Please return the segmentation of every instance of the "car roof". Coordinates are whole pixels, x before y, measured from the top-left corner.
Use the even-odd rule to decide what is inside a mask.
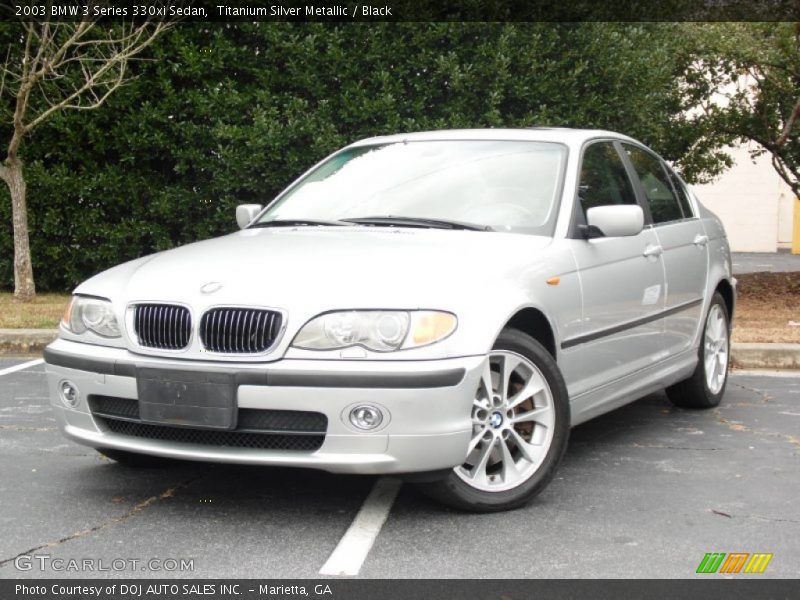
[[[466,129],[456,129],[396,134],[385,136],[372,137],[355,142],[352,146],[356,146],[417,141],[470,140],[538,141],[547,142],[559,142],[571,146],[579,146],[589,139],[598,138],[611,138],[636,142],[633,138],[615,132],[596,129],[577,129],[562,127],[533,127],[516,129],[504,128]]]

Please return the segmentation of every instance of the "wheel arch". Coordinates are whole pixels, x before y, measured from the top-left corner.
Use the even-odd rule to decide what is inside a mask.
[[[543,311],[536,307],[529,306],[518,309],[516,313],[506,322],[503,328],[512,328],[529,335],[544,346],[554,359],[557,359],[557,347],[554,327]]]
[[[728,279],[722,278],[717,284],[714,291],[719,292],[725,302],[729,320],[732,322],[735,308],[735,291],[734,286]]]

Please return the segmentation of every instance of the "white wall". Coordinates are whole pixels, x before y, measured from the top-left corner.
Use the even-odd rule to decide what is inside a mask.
[[[748,145],[727,149],[736,163],[713,183],[693,186],[694,191],[701,202],[720,217],[724,224],[733,251],[748,252],[775,252],[779,246],[789,246],[791,242],[793,196],[790,189],[774,170],[766,153],[752,160],[748,152]]]
[[[792,245],[793,223],[793,213],[795,205],[795,199],[788,189],[781,194],[779,200],[778,247],[790,249]]]

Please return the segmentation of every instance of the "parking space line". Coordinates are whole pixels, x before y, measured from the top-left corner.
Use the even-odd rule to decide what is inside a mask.
[[[38,365],[44,363],[44,359],[36,359],[0,370],[0,376],[6,375]]]
[[[320,570],[319,574],[328,575],[353,576],[357,575],[389,514],[390,510],[402,484],[401,480],[389,478],[379,478],[368,495],[352,523],[326,562]]]

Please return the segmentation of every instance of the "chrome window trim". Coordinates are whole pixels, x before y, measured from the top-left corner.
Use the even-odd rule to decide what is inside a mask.
[[[648,223],[644,228],[657,228],[669,225],[679,224],[681,223],[700,220],[698,216],[694,216],[692,217],[684,217],[680,219],[675,219],[668,221],[661,222],[655,223]]]

